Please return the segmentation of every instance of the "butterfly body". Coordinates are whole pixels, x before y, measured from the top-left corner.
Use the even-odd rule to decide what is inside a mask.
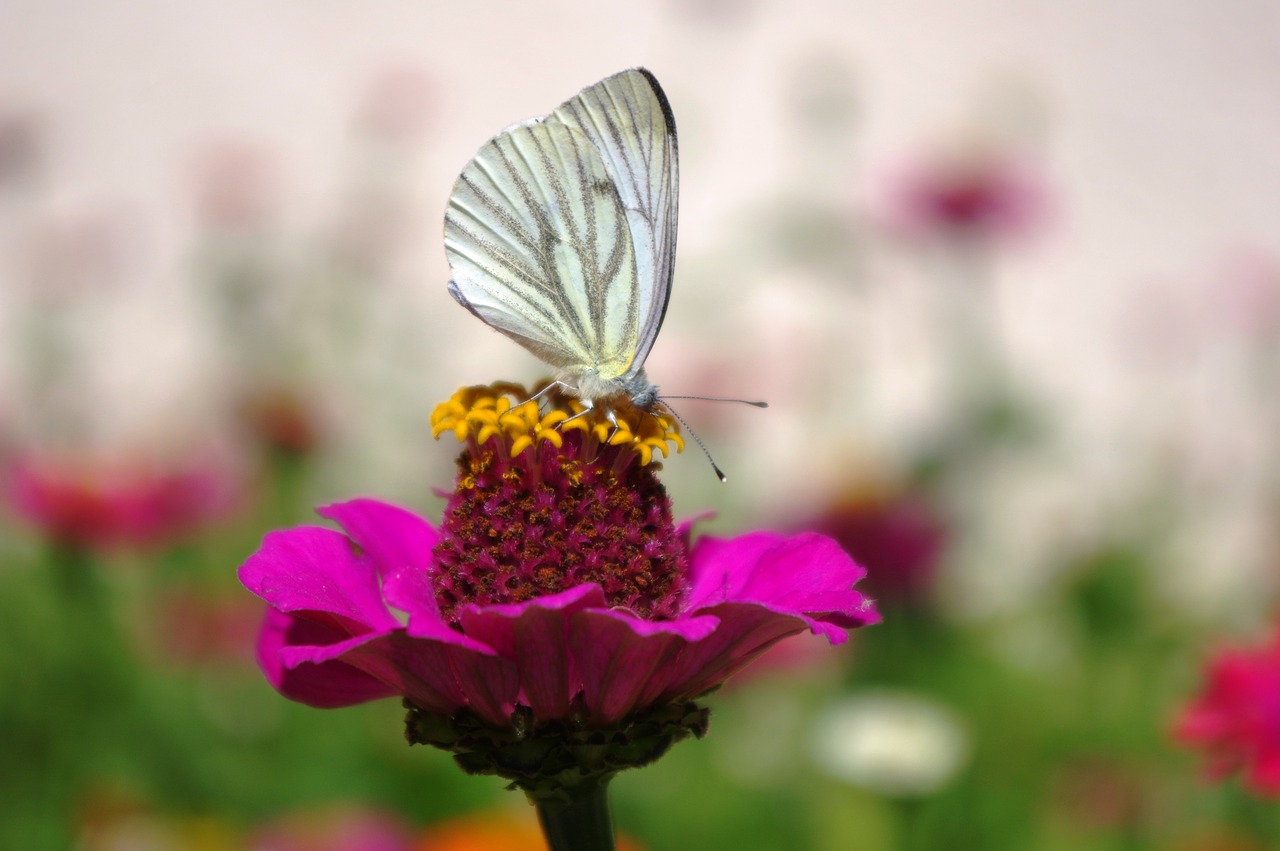
[[[459,176],[445,215],[445,247],[453,276],[448,289],[453,297],[482,321],[519,343],[553,368],[563,389],[591,404],[606,404],[619,396],[646,410],[658,404],[658,393],[642,368],[665,316],[674,265],[678,176],[675,124],[665,95],[650,72],[631,68],[587,88],[547,116],[509,127],[484,145]]]

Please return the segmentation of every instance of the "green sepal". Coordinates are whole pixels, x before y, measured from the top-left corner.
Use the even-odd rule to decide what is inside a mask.
[[[701,738],[708,730],[709,710],[691,701],[661,705],[635,714],[608,728],[587,726],[585,713],[579,706],[569,721],[537,723],[528,707],[520,706],[512,713],[510,726],[497,727],[466,710],[451,717],[425,712],[406,700],[406,739],[412,744],[430,745],[451,752],[459,766],[469,774],[496,775],[511,781],[510,788],[524,790],[533,800],[564,797],[566,789],[603,782],[621,770],[647,765],[666,753],[677,742],[691,736]]]

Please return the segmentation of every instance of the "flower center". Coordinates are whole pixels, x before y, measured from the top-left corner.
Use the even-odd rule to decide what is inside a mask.
[[[586,409],[580,401],[551,390],[541,397],[541,408],[522,385],[499,384],[461,389],[436,409],[431,420],[436,438],[449,430],[465,445],[458,461],[457,484],[445,510],[440,543],[435,548],[437,602],[445,619],[456,620],[458,607],[470,603],[485,605],[519,602],[593,582],[601,585],[610,606],[629,609],[643,617],[659,619],[675,616],[688,557],[672,521],[670,500],[656,476],[655,450],[666,456],[669,443],[683,447],[676,425],[660,413],[636,409],[621,400],[609,408]]]

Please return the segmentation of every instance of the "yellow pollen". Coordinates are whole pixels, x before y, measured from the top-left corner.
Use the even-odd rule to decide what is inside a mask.
[[[506,444],[509,455],[514,458],[532,446],[548,443],[557,450],[563,446],[563,433],[574,428],[589,433],[603,445],[633,449],[641,466],[650,464],[657,453],[666,458],[673,445],[678,453],[684,450],[684,442],[675,421],[659,411],[638,409],[623,399],[614,405],[599,405],[588,409],[580,400],[552,391],[541,396],[542,405],[532,399],[534,393],[517,384],[502,382],[462,388],[436,407],[430,418],[432,433],[436,439],[450,431],[460,443],[473,439],[478,447],[494,439]]]

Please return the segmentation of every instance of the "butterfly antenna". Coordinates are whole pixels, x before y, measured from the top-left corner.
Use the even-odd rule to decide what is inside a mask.
[[[686,421],[667,403],[666,398],[702,398],[700,397],[664,397],[658,400],[672,414],[703,452],[717,477],[722,483],[726,481],[726,477],[722,470],[715,463],[709,451]]]
[[[664,395],[662,399],[683,399],[744,404],[759,408],[769,408],[768,403],[764,401],[750,400],[733,398],[713,397],[690,395]]]

